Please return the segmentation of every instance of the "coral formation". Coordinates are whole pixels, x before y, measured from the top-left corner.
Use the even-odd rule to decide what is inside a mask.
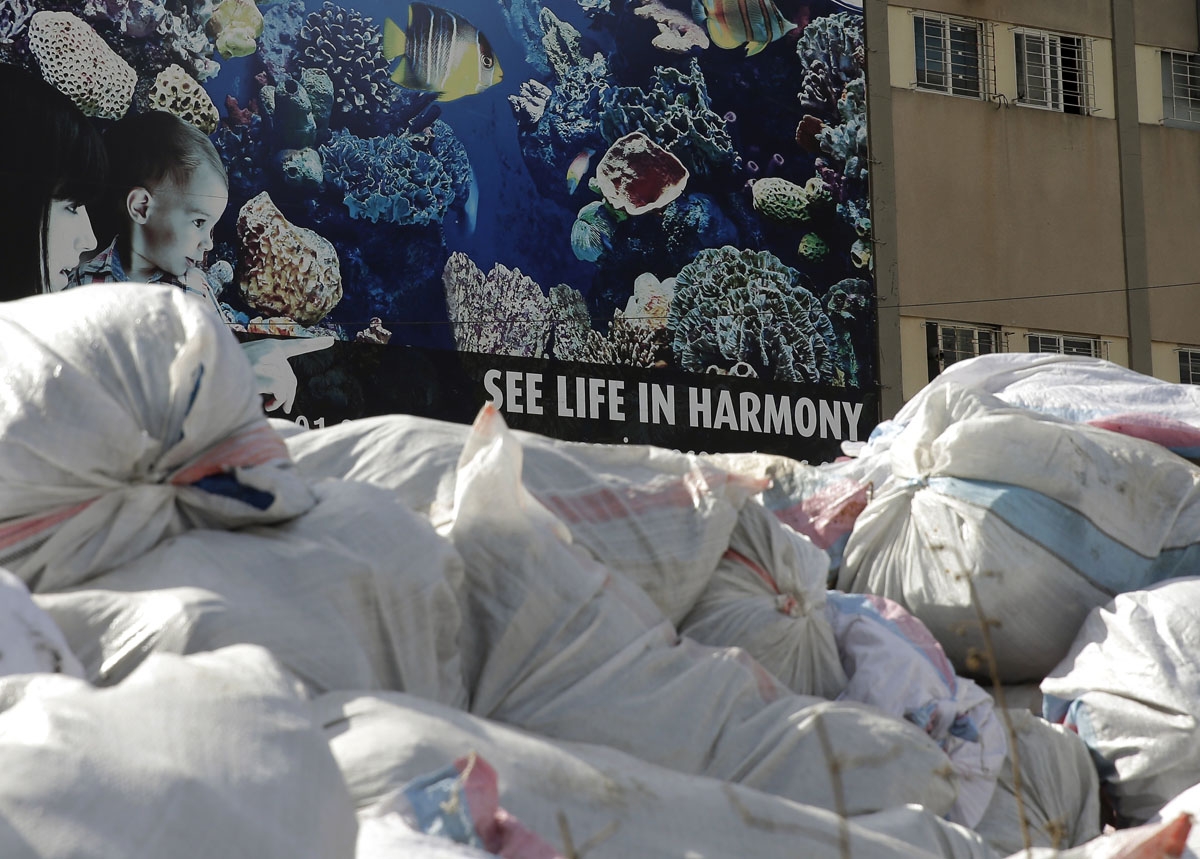
[[[149,107],[168,112],[194,125],[208,136],[216,130],[219,120],[217,108],[204,88],[178,64],[172,64],[157,75],[149,95]]]
[[[811,218],[810,205],[810,198],[806,188],[780,177],[767,177],[751,181],[751,187],[754,209],[769,217],[782,222],[805,222]]]
[[[317,135],[317,125],[312,104],[306,89],[296,78],[285,75],[269,93],[271,112],[276,137],[280,145],[285,148],[300,149],[311,147],[315,144]]]
[[[551,353],[556,359],[608,364],[615,363],[615,351],[604,335],[592,328],[590,314],[583,296],[570,286],[563,284],[551,288],[549,298],[553,322],[551,334]]]
[[[823,151],[844,165],[842,174],[848,178],[864,181],[867,175],[867,139],[865,93],[865,78],[861,77],[849,83],[837,102],[837,108],[843,123],[836,125],[826,125],[816,136],[817,143]]]
[[[231,197],[243,199],[263,188],[264,169],[269,160],[269,148],[263,122],[259,115],[248,110],[241,112],[234,101],[230,119],[220,125],[214,144],[225,166],[229,181]]]
[[[869,269],[873,267],[873,253],[871,243],[862,239],[857,239],[853,244],[850,251],[851,262],[857,268],[865,268]]]
[[[330,128],[356,128],[369,131],[380,130],[386,119],[393,89],[389,81],[389,65],[382,53],[382,34],[372,21],[356,10],[343,8],[325,0],[320,9],[309,14],[300,30],[296,43],[305,66],[324,69],[332,82],[335,108],[330,120]]]
[[[832,325],[815,296],[801,284],[801,275],[780,262],[773,254],[725,246],[705,250],[679,272],[668,320],[674,355],[680,367],[693,372],[752,370],[757,377],[780,381],[827,382],[832,373],[829,344],[833,337]]]
[[[611,141],[603,140],[597,120],[601,95],[610,85],[610,71],[604,55],[598,52],[589,58],[583,56],[580,33],[569,24],[560,20],[548,8],[542,8],[540,20],[544,31],[543,44],[555,82],[552,89],[536,81],[522,83],[519,94],[508,97],[518,122],[520,143],[526,163],[541,192],[547,196],[564,196],[565,190],[562,180],[572,159],[585,148],[601,152]]]
[[[541,42],[544,32],[540,18],[540,14],[543,4],[537,0],[499,0],[499,4],[507,23],[507,28],[515,42],[524,46],[526,62],[538,73],[543,75],[549,72]]]
[[[342,298],[342,282],[338,257],[332,244],[312,230],[296,227],[287,220],[264,191],[247,202],[239,211],[236,228],[240,245],[239,262],[239,284],[242,295],[249,305],[264,312],[290,317],[305,325],[313,324],[329,313]]]
[[[588,262],[595,262],[607,251],[612,249],[612,238],[616,228],[616,223],[606,204],[601,201],[593,201],[579,210],[571,231],[571,242],[572,250],[577,259]]]
[[[303,194],[315,193],[320,190],[324,181],[323,168],[320,156],[316,150],[311,148],[283,149],[275,154],[275,165],[284,184],[290,188]]]
[[[581,47],[582,39],[579,30],[559,18],[548,8],[543,8],[538,15],[544,34],[541,42],[548,64],[556,79],[563,80],[569,75],[571,68],[575,66],[583,59]]]
[[[216,291],[218,294],[226,287],[232,284],[234,277],[233,267],[227,260],[216,260],[208,269],[207,273],[209,281],[216,286]]]
[[[865,65],[865,46],[862,27],[862,16],[846,13],[817,17],[805,27],[796,48],[804,73],[799,96],[805,111],[831,113],[840,95],[848,83],[862,76]]]
[[[358,138],[345,131],[335,132],[329,142],[319,147],[327,182],[344,192],[343,200],[352,218],[406,224],[427,224],[440,222],[455,199],[457,185],[461,188],[464,180],[453,177],[447,167],[461,174],[470,165],[458,163],[444,164],[429,150],[440,135],[453,134],[439,119],[432,134],[393,134],[367,139]],[[454,154],[447,143],[441,142],[439,154]],[[466,151],[460,150],[464,161]]]
[[[658,27],[659,33],[652,40],[651,44],[661,50],[676,53],[686,53],[693,48],[704,50],[710,46],[710,40],[705,27],[697,22],[693,16],[658,0],[640,0],[633,12],[636,16],[654,21]]]
[[[508,96],[509,101],[519,125],[530,127],[535,126],[540,122],[552,93],[551,89],[535,79],[521,83],[518,94]]]
[[[608,204],[631,215],[638,215],[664,207],[681,195],[689,177],[688,170],[677,157],[638,130],[615,141],[602,157],[596,168],[596,183]]]
[[[137,80],[136,72],[84,21],[70,12],[41,11],[32,16],[28,32],[29,46],[37,61],[45,80],[69,97],[86,115],[109,119],[121,118],[129,108]]]
[[[540,357],[544,355],[551,331],[551,302],[537,283],[517,270],[498,264],[486,275],[463,253],[457,252],[450,256],[442,272],[448,313],[455,342],[459,351],[513,356]]]
[[[419,132],[411,135],[419,149],[426,149],[450,178],[453,195],[452,205],[465,206],[472,193],[478,194],[478,190],[472,191],[474,177],[467,152],[463,144],[449,124],[440,120],[436,120]]]
[[[271,5],[264,14],[263,29],[258,41],[258,58],[267,72],[271,81],[279,81],[295,64],[295,58],[298,51],[296,44],[295,35],[301,31],[307,16],[303,0],[288,0]]]
[[[609,338],[613,351],[613,362],[621,365],[647,368],[667,365],[671,356],[670,336],[667,326],[669,311],[675,288],[675,278],[660,281],[653,273],[645,272],[635,279],[633,292],[624,309],[616,308],[609,330]]]
[[[797,45],[797,52],[806,70],[799,98],[803,108],[821,113],[830,121],[806,113],[796,128],[796,141],[809,151],[821,151],[814,165],[830,198],[837,201],[837,214],[860,238],[850,250],[851,261],[857,268],[870,268],[870,245],[861,241],[869,237],[870,229],[867,200],[868,154],[867,150],[865,58],[861,16],[844,13],[814,19],[805,29]]]
[[[716,247],[736,241],[737,228],[724,213],[714,198],[706,194],[686,194],[664,209],[662,214],[663,250],[671,258],[682,258],[676,267],[691,259],[704,247]]]
[[[818,262],[826,257],[830,250],[828,244],[820,236],[815,233],[807,233],[802,237],[798,246],[797,253],[803,258],[813,262]]]
[[[317,139],[322,140],[326,137],[335,99],[332,81],[327,73],[323,69],[305,68],[300,71],[299,83],[308,97],[317,132]]]
[[[586,16],[593,18],[611,12],[611,4],[610,0],[577,0],[579,6]]]
[[[634,131],[640,131],[671,152],[694,173],[703,174],[731,166],[735,160],[735,154],[725,119],[713,111],[705,80],[698,62],[693,57],[686,72],[669,66],[656,66],[649,91],[636,87],[609,87],[600,96],[600,127],[605,138],[609,143]]]
[[[208,28],[215,38],[216,49],[224,59],[247,56],[256,51],[256,39],[263,33],[264,19],[253,0],[221,0],[214,10],[209,22]]]
[[[160,0],[83,0],[81,16],[100,31],[109,44],[142,75],[150,77],[172,63],[178,63],[188,74],[201,81],[211,78],[219,71],[220,65],[212,58],[213,42],[206,31],[214,10],[211,0],[191,3],[167,2]]]
[[[873,306],[873,291],[870,282],[856,278],[845,278],[830,288],[823,300],[823,305],[835,332],[832,344],[835,372],[833,384],[857,386],[865,382],[869,377],[855,347],[856,343],[870,344],[870,332],[874,325]]]
[[[0,0],[0,45],[11,45],[24,33],[37,9],[30,0]]]

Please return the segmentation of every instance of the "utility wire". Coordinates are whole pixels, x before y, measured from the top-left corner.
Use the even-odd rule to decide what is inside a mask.
[[[497,323],[552,324],[578,320],[578,316],[507,316],[497,314],[493,316],[436,320],[395,320],[385,323],[394,326],[466,326]],[[940,307],[982,303],[1023,301],[1053,298],[1064,298],[1125,293],[1125,288],[1051,293],[1006,297],[996,297],[879,305],[886,308]],[[1200,281],[1149,285],[1132,288],[1129,292],[1200,286]],[[623,321],[645,321],[659,319],[662,317],[623,315]],[[612,322],[609,318],[598,315],[590,315],[590,321]],[[339,324],[345,326],[366,325],[369,321],[348,321]],[[277,327],[287,327],[286,323],[282,324],[276,323]]]

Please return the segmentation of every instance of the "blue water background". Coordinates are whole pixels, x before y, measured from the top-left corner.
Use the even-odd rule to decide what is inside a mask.
[[[503,70],[503,81],[478,94],[439,104],[440,118],[450,125],[468,153],[478,187],[479,202],[474,232],[466,232],[457,206],[444,219],[444,258],[454,251],[464,251],[485,274],[495,263],[521,270],[547,290],[563,282],[580,291],[592,304],[596,327],[601,329],[632,289],[632,275],[607,283],[595,264],[577,260],[570,247],[571,228],[579,207],[599,197],[586,186],[602,153],[595,153],[587,176],[566,203],[542,195],[530,174],[519,144],[517,121],[508,100],[526,80],[537,79],[553,87],[553,77],[526,62],[527,46],[516,39],[500,3],[477,0],[440,0],[436,5],[461,14],[487,35]],[[717,115],[734,110],[740,118],[730,130],[742,159],[766,163],[780,146],[765,142],[767,125],[787,110],[793,127],[800,114],[795,107],[800,71],[793,38],[773,44],[757,57],[746,59],[742,49],[726,51],[715,46],[689,55],[700,60]],[[649,44],[655,26],[626,14],[618,20],[630,23],[628,30],[610,31],[614,18],[589,19],[575,2],[530,3],[535,12],[542,4],[583,33],[583,56],[602,51],[623,85],[648,87],[655,65],[687,66],[690,56],[660,51]],[[440,270],[430,268],[420,292],[405,299],[412,317],[386,319],[395,332],[394,342],[452,348],[440,289]],[[739,226],[736,245],[774,252],[784,263],[809,273],[826,286],[846,276],[870,277],[865,271],[840,271],[832,260],[822,272],[796,256],[796,236],[786,244],[767,231],[764,235]],[[221,61],[221,72],[204,85],[219,107],[231,92],[244,105],[255,90],[251,77],[260,69],[253,57]],[[792,69],[779,87],[742,87],[739,68],[744,64],[782,63],[789,59]],[[386,16],[405,26],[408,3],[371,1],[340,4],[360,11],[382,29]],[[846,11],[849,4],[819,0],[806,3],[779,2],[780,10],[792,20],[807,20]],[[780,172],[800,183],[813,174],[811,157],[788,152],[789,164]],[[707,179],[731,188],[741,187],[748,173]],[[363,236],[392,225],[360,221]],[[659,277],[672,276],[679,271],[678,264],[655,272]],[[229,211],[222,225],[230,232],[237,212]],[[307,227],[302,214],[284,213],[298,224]],[[347,320],[347,328],[362,327],[366,319]],[[320,9],[320,0],[307,0],[307,11]],[[792,51],[788,59],[777,54]]]

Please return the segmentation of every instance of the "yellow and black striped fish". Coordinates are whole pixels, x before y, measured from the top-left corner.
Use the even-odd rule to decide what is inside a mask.
[[[399,57],[400,61],[391,76],[392,82],[409,89],[439,93],[437,101],[448,101],[479,93],[502,80],[502,72],[488,39],[462,16],[442,8],[421,3],[413,3],[409,6],[407,30],[403,30],[389,18],[385,19],[383,52],[389,62]]]
[[[786,19],[771,0],[696,0],[701,7],[711,41],[720,48],[732,49],[743,45],[747,46],[746,56],[752,56],[760,52],[769,44],[796,28],[796,24]]]

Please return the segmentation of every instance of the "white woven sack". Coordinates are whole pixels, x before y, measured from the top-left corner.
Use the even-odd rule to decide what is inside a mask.
[[[915,727],[868,708],[793,695],[751,658],[738,649],[711,649],[677,637],[674,629],[641,590],[570,545],[570,532],[521,485],[521,447],[493,406],[483,407],[456,482],[456,505],[449,533],[465,564],[464,661],[472,712],[557,738],[605,744],[680,771],[729,779],[810,804],[833,806],[831,779],[841,778],[846,808],[860,814],[907,802],[919,802],[940,813],[953,803],[955,788],[944,753]],[[835,778],[830,767],[831,756],[840,767]]]
[[[1082,844],[1098,836],[1101,830],[1099,780],[1087,749],[1078,736],[1023,709],[1010,709],[1007,714],[1013,727],[1019,764],[1021,806],[1017,804],[1017,788],[1011,752],[1000,769],[995,791],[982,819],[972,827],[1000,854],[1016,853],[1024,847],[1021,824],[1021,814],[1032,846],[1066,848]]]
[[[383,489],[348,482],[328,481],[314,485],[319,501],[309,513],[288,523],[230,532],[194,530],[166,542],[123,567],[93,579],[84,588],[36,597],[58,623],[96,682],[111,683],[123,678],[152,651],[191,653],[243,642],[262,645],[314,689],[399,689],[458,706],[466,705],[458,640],[461,618],[456,592],[462,580],[461,563],[452,547],[423,519],[407,510]]]
[[[260,648],[240,647],[192,657],[155,655],[118,687],[97,690],[78,679],[47,675],[0,678],[0,758],[0,854],[9,859],[63,859],[85,856],[100,859],[205,859],[251,855],[257,859],[350,859],[354,854],[356,826],[352,802],[324,737],[313,723],[309,703],[298,696],[295,682]]]
[[[1134,412],[1150,413],[1200,427],[1200,390],[1196,386],[1169,382],[1142,374],[1107,360],[1071,355],[1013,352],[990,354],[954,363],[932,381],[896,414],[894,421],[902,425],[921,409],[921,398],[935,395],[940,386],[954,384],[991,394],[1011,405],[1078,422]]]
[[[1165,803],[1200,780],[1200,666],[1200,577],[1171,581],[1150,589],[1119,595],[1107,605],[1091,612],[1068,654],[1041,684],[1047,718],[1063,721],[1076,730],[1096,757],[1119,819],[1127,823],[1141,823],[1151,818]]]
[[[366,696],[337,692],[315,700],[316,717],[324,726],[363,820],[404,783],[474,751],[490,762],[499,775],[500,804],[541,837],[563,849],[559,817],[564,816],[574,846],[591,859],[638,857],[649,859],[695,855],[765,857],[781,856],[840,857],[843,834],[854,859],[896,859],[934,856],[961,859],[990,859],[993,855],[973,833],[943,821],[924,809],[900,806],[841,825],[833,813],[718,780],[678,773],[603,746],[555,741],[405,695],[388,693]]]
[[[941,642],[960,674],[983,674],[979,611],[996,623],[991,632],[1001,682],[1039,681],[1065,653],[1088,610],[1120,592],[1200,567],[1200,470],[1153,443],[1008,407],[989,396],[948,384],[941,387],[891,444],[894,475],[860,515],[847,545],[837,585],[842,590],[879,594],[897,601],[923,621]]]
[[[662,611],[676,623],[691,608],[725,550],[741,504],[767,484],[763,479],[731,474],[700,457],[651,446],[583,444],[559,441],[528,432],[513,432],[525,451],[521,477],[528,491],[567,525],[576,544],[608,567],[624,573],[649,594]],[[288,439],[288,448],[305,474],[361,480],[392,489],[413,509],[432,516],[440,524],[452,503],[455,471],[471,427],[416,416],[394,415],[367,419],[297,434]]]
[[[206,306],[172,286],[106,284],[0,304],[0,363],[4,368],[5,397],[0,398],[0,562],[38,593],[79,585],[93,575],[135,558],[170,536],[196,527],[229,528],[283,521],[308,510],[314,500],[289,463],[285,444],[264,418],[252,371],[234,337]]]
[[[771,484],[755,497],[779,519],[829,554],[830,576],[836,577],[845,543],[856,519],[875,491],[891,474],[891,459],[886,454],[866,455],[813,465],[777,454],[747,453],[707,454],[706,458],[727,470],[749,477],[769,479]]]
[[[845,688],[846,678],[839,659],[837,644],[825,614],[827,556],[809,540],[789,529],[762,505],[752,500],[742,507],[727,550],[706,589],[680,626],[679,633],[708,646],[741,648],[794,693],[833,699]]]
[[[896,604],[879,597],[830,593],[824,609],[848,680],[837,699],[862,702],[918,725],[946,752],[958,777],[959,795],[947,819],[972,827],[981,819],[995,789],[997,775],[1008,751],[1008,740],[991,698],[970,679],[956,676],[939,644],[919,621]]]
[[[71,649],[61,631],[47,613],[36,605],[22,581],[6,570],[0,569],[0,676],[30,673],[60,673],[81,678],[85,676],[83,667]]]

